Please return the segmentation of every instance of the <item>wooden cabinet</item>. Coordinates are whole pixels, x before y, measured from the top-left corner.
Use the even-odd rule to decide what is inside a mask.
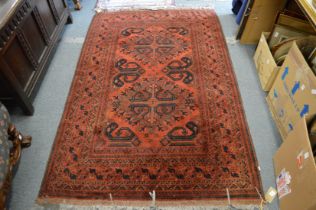
[[[274,22],[276,18],[278,11],[282,9],[286,3],[287,0],[249,0],[247,7],[237,34],[237,39],[240,39],[240,43],[245,44],[257,44],[260,38],[262,32],[269,32],[272,30]]]
[[[11,100],[18,104],[23,110],[25,114],[32,115],[34,111],[32,104],[34,98],[46,71],[51,58],[52,58],[57,42],[61,35],[66,21],[71,22],[71,18],[70,13],[64,0],[5,0],[0,5],[0,27],[0,100],[4,102]]]

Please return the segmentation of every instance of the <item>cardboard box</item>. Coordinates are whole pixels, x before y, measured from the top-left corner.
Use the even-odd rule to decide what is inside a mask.
[[[271,52],[267,42],[267,38],[269,37],[269,33],[265,32],[261,34],[261,37],[258,46],[255,53],[254,57],[253,57],[255,64],[259,77],[262,88],[265,91],[269,91],[277,75],[280,68],[276,63]]]
[[[293,16],[295,15],[287,10],[284,11],[280,12],[277,18],[277,19],[276,23],[282,25],[288,26],[293,28],[297,30],[307,32],[305,33],[315,34],[315,30],[308,20],[302,19],[302,17]]]
[[[292,28],[288,26],[286,26],[275,24],[273,29],[270,35],[269,40],[269,46],[271,49],[275,46],[289,39],[297,37],[307,37],[309,34],[302,31],[297,30]]]
[[[274,156],[274,163],[277,188],[278,191],[280,210],[312,210],[316,209],[316,169],[315,160],[313,156],[311,144],[316,144],[309,138],[308,134],[306,122],[304,118],[302,118],[297,123],[293,131],[288,136]]]
[[[275,80],[267,97],[268,104],[273,117],[276,123],[283,140],[285,140],[287,135],[294,127],[298,120],[304,117],[309,121],[311,117],[316,111],[316,78],[296,44],[294,43],[287,56]]]

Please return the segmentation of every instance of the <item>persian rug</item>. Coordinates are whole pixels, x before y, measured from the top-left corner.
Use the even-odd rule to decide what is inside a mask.
[[[38,202],[110,203],[110,196],[116,201],[132,203],[151,200],[149,192],[156,191],[156,202],[172,202],[177,201],[194,205],[193,200],[199,203],[227,203],[227,188],[232,199],[239,203],[254,203],[258,201],[261,184],[255,153],[245,118],[237,84],[220,24],[216,14],[210,10],[163,10],[159,11],[128,11],[97,14],[91,24],[81,55],[55,141],[39,195]]]
[[[115,10],[134,9],[158,9],[171,7],[175,5],[175,4],[174,0],[98,0],[96,4],[95,10],[97,11],[110,10]]]

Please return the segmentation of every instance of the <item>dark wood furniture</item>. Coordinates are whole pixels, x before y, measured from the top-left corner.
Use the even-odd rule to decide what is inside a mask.
[[[32,115],[34,111],[32,102],[44,76],[51,58],[54,53],[54,50],[61,35],[66,22],[72,22],[72,18],[66,3],[64,0],[1,0],[0,3],[0,100],[3,102],[10,100],[18,104],[27,115]]]

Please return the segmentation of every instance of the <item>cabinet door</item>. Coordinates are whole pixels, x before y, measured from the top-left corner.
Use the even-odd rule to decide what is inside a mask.
[[[29,16],[25,17],[25,22],[21,26],[21,31],[20,36],[22,36],[21,39],[23,39],[25,43],[25,50],[31,60],[32,63],[36,63],[36,65],[37,65],[41,62],[42,56],[44,53],[48,43],[46,43],[43,35],[44,31],[43,28],[42,30],[43,25],[36,16],[36,15],[33,10]],[[33,66],[36,70],[38,66]]]
[[[66,7],[66,5],[64,1],[65,0],[53,0],[55,7],[59,16],[59,18],[61,18],[63,14]]]
[[[57,22],[54,18],[54,15],[52,7],[50,5],[49,0],[40,0],[39,2],[38,0],[35,8],[34,11],[38,11],[39,16],[43,23],[45,29],[50,39],[53,35],[53,33],[55,30],[57,26]]]
[[[33,64],[30,61],[25,52],[25,40],[22,40],[16,36],[11,40],[10,44],[3,53],[2,57],[5,63],[8,67],[18,82],[22,89],[26,90],[27,89],[30,82],[35,73]],[[1,71],[8,71],[8,69],[1,69],[1,67],[0,66]]]
[[[245,44],[257,44],[260,38],[262,32],[269,32],[272,30],[274,22],[276,18],[278,11],[284,8],[286,1],[287,0],[254,0],[249,16],[245,25],[241,36],[240,43]]]

